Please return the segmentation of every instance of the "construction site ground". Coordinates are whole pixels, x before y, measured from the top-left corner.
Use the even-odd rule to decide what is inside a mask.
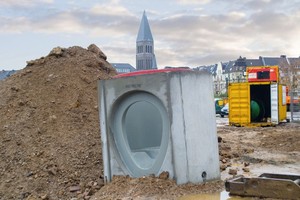
[[[219,147],[221,179],[203,184],[189,184],[177,185],[165,175],[134,178],[126,176],[115,176],[112,182],[105,185],[103,179],[103,168],[101,143],[98,112],[97,83],[98,79],[108,79],[115,75],[115,71],[107,61],[106,57],[98,47],[91,45],[86,49],[81,47],[55,48],[47,56],[28,62],[26,67],[10,77],[0,82],[0,158],[0,199],[52,200],[61,199],[71,200],[92,199],[177,199],[199,194],[218,194],[224,190],[224,181],[236,175],[255,176],[265,172],[272,173],[300,174],[300,123],[283,123],[274,127],[262,127],[252,128],[228,126],[228,118],[221,118],[216,115],[216,121]]]

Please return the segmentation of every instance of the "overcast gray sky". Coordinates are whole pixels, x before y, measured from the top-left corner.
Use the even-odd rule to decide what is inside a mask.
[[[225,61],[234,60],[241,56],[249,58],[257,58],[261,56],[279,56],[284,54],[290,57],[300,57],[300,0],[164,0],[113,0],[107,1],[97,0],[0,0],[0,69],[20,69],[26,67],[26,61],[36,59],[47,55],[53,48],[58,46],[66,48],[72,46],[80,46],[85,48],[92,43],[96,44],[107,56],[109,62],[122,62],[129,63],[135,67],[135,44],[139,26],[143,11],[146,10],[153,36],[158,67],[163,68],[167,66],[186,66],[193,67]]]

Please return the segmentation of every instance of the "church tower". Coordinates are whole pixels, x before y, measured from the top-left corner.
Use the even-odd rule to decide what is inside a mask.
[[[157,69],[156,58],[155,59],[154,48],[154,43],[151,31],[146,14],[145,10],[141,21],[137,38],[136,43],[136,69],[139,70],[153,69]]]

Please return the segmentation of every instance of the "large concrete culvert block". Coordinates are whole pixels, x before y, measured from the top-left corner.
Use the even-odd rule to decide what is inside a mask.
[[[208,180],[220,179],[219,165],[218,144],[217,140],[212,78],[210,74],[203,72],[196,72],[188,70],[155,70],[136,75],[132,74],[109,80],[101,80],[98,84],[100,107],[100,122],[103,153],[104,174],[106,181],[111,181],[113,175],[129,175],[133,177],[139,177],[153,174],[157,176],[164,171],[168,171],[170,178],[176,179],[177,185],[189,182],[198,183]]]

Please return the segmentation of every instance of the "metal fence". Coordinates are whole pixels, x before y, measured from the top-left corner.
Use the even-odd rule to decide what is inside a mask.
[[[291,103],[289,109],[287,113],[287,118],[292,122],[300,122],[300,104],[295,104]]]

